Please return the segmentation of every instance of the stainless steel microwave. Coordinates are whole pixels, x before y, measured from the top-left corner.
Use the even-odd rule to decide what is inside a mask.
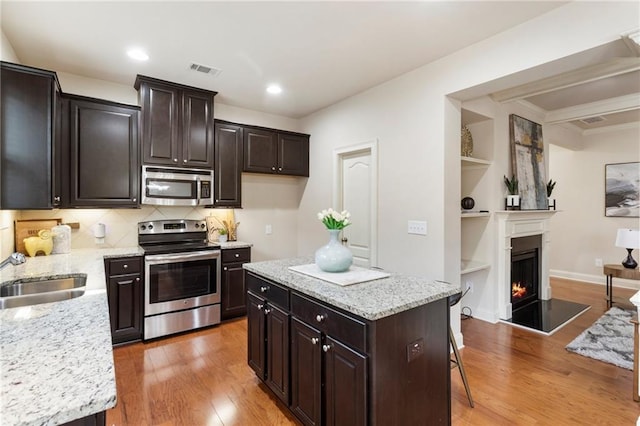
[[[142,204],[173,206],[190,206],[213,205],[213,170],[177,168],[171,168],[152,166],[142,166],[142,193],[141,200]]]

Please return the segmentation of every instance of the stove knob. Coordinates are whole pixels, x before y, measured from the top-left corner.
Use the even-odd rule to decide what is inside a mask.
[[[153,229],[153,225],[149,224],[151,225],[148,225],[148,229],[151,230]]]
[[[146,230],[146,226],[144,225],[142,225],[141,228],[141,230],[144,230],[142,231]]]

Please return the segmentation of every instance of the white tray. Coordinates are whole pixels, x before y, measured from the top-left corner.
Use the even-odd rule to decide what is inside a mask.
[[[384,272],[377,270],[373,270],[355,266],[351,266],[346,272],[334,273],[322,271],[316,264],[306,264],[304,265],[293,266],[289,267],[290,270],[342,286],[346,286],[389,277],[389,273]]]

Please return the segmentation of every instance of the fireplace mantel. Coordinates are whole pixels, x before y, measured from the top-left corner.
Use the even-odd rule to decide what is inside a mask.
[[[498,226],[498,266],[497,270],[498,300],[498,314],[500,319],[507,320],[512,317],[511,293],[511,239],[521,237],[533,235],[541,235],[541,243],[540,264],[541,268],[540,281],[540,299],[545,300],[551,299],[551,290],[549,280],[549,252],[550,242],[549,219],[558,211],[542,210],[515,210],[511,211],[496,211],[495,216]]]

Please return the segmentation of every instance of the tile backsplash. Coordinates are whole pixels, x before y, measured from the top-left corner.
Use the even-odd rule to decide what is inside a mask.
[[[71,236],[71,245],[73,249],[86,248],[117,248],[137,246],[137,223],[143,221],[174,219],[190,219],[201,220],[210,215],[213,210],[200,207],[165,207],[143,206],[139,209],[69,209],[47,210],[36,210],[20,211],[16,219],[47,219],[60,218],[63,223],[79,223],[79,229],[72,229]],[[103,243],[98,243],[93,232],[98,223],[104,223],[106,232]]]

